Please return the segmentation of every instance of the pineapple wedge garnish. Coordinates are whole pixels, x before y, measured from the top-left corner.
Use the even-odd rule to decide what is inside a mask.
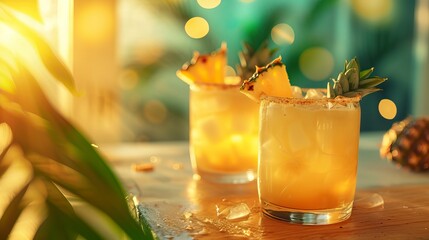
[[[387,78],[377,77],[379,76],[371,77],[370,76],[374,70],[373,66],[372,68],[360,71],[360,66],[358,61],[355,57],[351,60],[345,62],[344,71],[339,73],[337,79],[332,79],[333,83],[333,87],[329,82],[327,88],[327,98],[334,98],[338,96],[352,97],[357,96],[363,97],[371,93],[379,91],[380,89],[375,87],[387,80]]]
[[[264,67],[256,67],[256,70],[253,76],[243,82],[241,86],[240,91],[255,101],[259,102],[261,97],[264,96],[288,97],[292,97],[292,92],[290,83],[288,75],[286,70],[286,66],[281,62],[282,59],[280,55],[279,57],[275,59]]]
[[[222,43],[220,49],[209,54],[201,54],[197,51],[195,51],[193,57],[190,62],[183,65],[181,69],[176,72],[176,75],[182,80],[191,85],[196,84],[202,83],[221,84],[229,84],[225,82],[225,77],[227,62],[227,48],[226,43]]]
[[[281,61],[281,56],[280,56],[264,67],[256,67],[256,71],[253,76],[243,82],[240,89],[242,93],[243,93],[252,99],[259,102],[261,96],[291,97],[293,96],[291,86],[286,69],[286,67]],[[374,70],[374,68],[372,68],[360,71],[360,66],[356,58],[353,59],[345,63],[344,71],[339,73],[337,79],[332,79],[333,83],[333,87],[328,81],[327,88],[327,98],[334,98],[338,96],[351,97],[360,96],[361,98],[369,94],[381,90],[375,87],[387,80],[386,78],[376,76],[374,77],[370,77]]]

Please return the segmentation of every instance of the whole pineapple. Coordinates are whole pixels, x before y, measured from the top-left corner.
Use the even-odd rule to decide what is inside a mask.
[[[389,130],[384,134],[380,150],[381,157],[385,158],[403,167],[408,168],[414,171],[425,171],[429,170],[429,117],[423,117],[419,118],[408,118],[402,121],[393,124],[390,130]]]

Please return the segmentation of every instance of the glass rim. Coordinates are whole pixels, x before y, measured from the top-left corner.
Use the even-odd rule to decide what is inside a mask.
[[[241,87],[241,83],[237,84],[214,83],[196,82],[192,83],[194,84],[190,84],[190,88],[193,89],[218,89],[225,90],[229,89],[240,88]]]
[[[357,95],[352,97],[341,96],[337,96],[334,98],[327,98],[326,96],[322,98],[307,98],[301,97],[303,98],[286,97],[270,96],[264,95],[259,99],[262,101],[266,101],[287,104],[291,104],[310,105],[315,104],[334,103],[339,104],[358,103],[361,101],[362,97],[361,95]],[[326,89],[316,88],[312,88],[321,91],[326,94]],[[302,89],[303,91],[304,92],[310,89]]]

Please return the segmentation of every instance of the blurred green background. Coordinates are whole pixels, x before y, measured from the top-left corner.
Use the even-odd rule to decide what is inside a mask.
[[[335,78],[343,68],[345,60],[357,56],[363,69],[375,66],[374,75],[389,77],[388,81],[379,86],[384,90],[366,97],[361,102],[362,112],[361,131],[386,131],[394,121],[400,120],[412,114],[412,97],[415,78],[415,58],[414,54],[416,30],[415,17],[417,2],[413,0],[306,0],[301,1],[285,0],[224,0],[216,7],[212,9],[203,8],[196,0],[121,0],[119,4],[120,24],[120,60],[122,64],[122,70],[120,78],[121,99],[123,107],[123,120],[129,129],[124,137],[124,141],[171,141],[188,139],[188,85],[177,78],[175,73],[183,64],[191,59],[194,50],[206,53],[218,49],[224,40],[228,46],[228,64],[235,67],[239,62],[238,54],[244,41],[255,49],[266,39],[269,43],[269,47],[278,48],[277,55],[282,55],[292,84],[304,87],[325,87],[328,78]],[[204,18],[209,23],[209,32],[204,38],[194,39],[186,34],[184,27],[189,19],[196,16]],[[393,100],[397,107],[397,116],[391,120],[384,119],[380,114],[378,108],[379,101],[385,98]],[[285,44],[275,44],[271,35],[273,27],[279,24],[286,24],[294,31],[285,33],[288,40]]]

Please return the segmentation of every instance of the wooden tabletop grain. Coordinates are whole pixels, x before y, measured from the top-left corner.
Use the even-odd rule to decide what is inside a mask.
[[[415,173],[399,168],[379,158],[376,144],[378,139],[371,137],[361,140],[358,175],[358,185],[352,215],[348,220],[336,224],[320,226],[305,226],[292,224],[269,218],[261,213],[257,195],[256,182],[236,185],[210,183],[193,177],[188,154],[187,143],[136,144],[106,147],[102,149],[121,178],[126,188],[137,196],[141,202],[140,209],[147,218],[160,239],[352,239],[429,239],[429,173]],[[250,209],[249,215],[235,220],[229,220],[218,213],[223,209],[232,207],[245,203]],[[135,164],[149,164],[149,168],[142,171],[136,171]]]

